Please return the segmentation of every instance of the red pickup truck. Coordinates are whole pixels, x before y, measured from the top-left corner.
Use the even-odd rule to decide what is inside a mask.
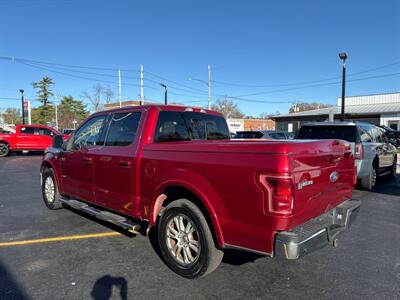
[[[251,251],[266,255],[295,259],[326,244],[336,246],[338,234],[348,228],[357,213],[360,203],[351,199],[355,178],[355,164],[349,143],[337,140],[282,141],[272,140],[231,140],[226,122],[222,115],[216,112],[195,108],[150,105],[146,106],[124,108],[96,113],[88,118],[72,135],[68,142],[63,142],[62,137],[55,137],[53,146],[44,153],[41,171],[43,199],[48,209],[58,209],[66,205],[97,217],[114,223],[132,232],[146,232],[152,225],[157,227],[159,245],[165,262],[176,273],[189,278],[201,277],[213,271],[221,261],[224,249],[233,248]]]
[[[50,127],[42,125],[17,125],[15,129],[15,133],[11,133],[5,134],[0,133],[0,157],[6,156],[13,151],[43,151],[52,145],[52,140],[53,136],[60,135],[60,132]]]

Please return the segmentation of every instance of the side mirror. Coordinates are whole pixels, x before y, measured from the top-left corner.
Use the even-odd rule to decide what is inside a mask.
[[[62,148],[64,141],[64,140],[62,135],[57,135],[53,136],[53,142],[52,147],[55,148],[62,149]]]

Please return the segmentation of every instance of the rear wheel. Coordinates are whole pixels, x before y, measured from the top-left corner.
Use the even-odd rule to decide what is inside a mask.
[[[182,276],[188,278],[195,278],[202,277],[210,273],[217,268],[221,261],[223,256],[223,251],[217,249],[210,229],[204,216],[198,207],[188,200],[184,199],[180,199],[169,204],[166,208],[160,220],[158,228],[158,237],[161,252],[166,263],[173,271]]]
[[[60,194],[58,192],[54,173],[52,169],[46,168],[43,174],[42,183],[42,193],[43,199],[45,204],[48,208],[53,210],[62,208],[62,204],[59,199],[60,198]]]
[[[371,166],[371,168],[368,176],[361,179],[361,187],[366,190],[371,191],[375,188],[376,183],[377,179],[377,168],[375,164]]]
[[[0,143],[0,157],[4,157],[8,155],[9,155],[10,151],[9,149],[9,145],[7,143],[1,142]]]

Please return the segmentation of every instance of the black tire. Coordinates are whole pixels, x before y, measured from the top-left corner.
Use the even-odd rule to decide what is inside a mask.
[[[396,176],[397,170],[397,156],[395,156],[393,162],[392,166],[390,167],[390,171],[389,176],[394,178]]]
[[[2,142],[0,142],[0,157],[5,157],[9,155],[10,153],[10,151],[8,143]]]
[[[51,209],[52,210],[61,209],[63,206],[59,199],[60,199],[60,195],[58,191],[56,180],[53,170],[49,168],[46,168],[43,173],[42,178],[42,194],[43,200],[47,208]],[[52,198],[46,191],[46,185],[48,182],[52,182],[53,187],[54,189]]]
[[[378,173],[377,168],[375,164],[372,165],[369,175],[367,177],[361,178],[361,182],[360,182],[362,190],[363,189],[369,191],[373,191],[376,185],[377,177]]]
[[[206,219],[198,207],[187,199],[179,199],[169,204],[166,208],[162,215],[158,225],[158,240],[161,252],[165,262],[174,272],[184,277],[193,279],[206,276],[217,268],[223,257],[223,251],[217,249],[212,233]],[[182,246],[179,247],[180,242],[171,236],[171,226],[176,225],[175,220],[182,217],[183,223],[187,220],[185,230],[190,220],[193,230],[190,237],[186,230],[180,240]],[[189,257],[194,260],[190,262],[180,262],[179,257],[185,259]],[[192,241],[195,241],[200,247],[194,247],[198,252],[193,251],[193,246]],[[177,248],[176,255],[172,254],[173,246]]]

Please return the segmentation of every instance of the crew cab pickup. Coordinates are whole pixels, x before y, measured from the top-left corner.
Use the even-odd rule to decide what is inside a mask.
[[[224,249],[233,248],[257,252],[265,255],[295,259],[326,244],[336,245],[338,234],[348,228],[357,213],[360,203],[351,198],[356,177],[354,158],[348,142],[337,140],[305,141],[251,140],[231,140],[226,121],[221,114],[207,110],[178,106],[151,105],[121,108],[97,113],[91,116],[73,133],[67,143],[60,137],[55,137],[53,146],[44,153],[41,170],[43,200],[49,209],[57,209],[68,206],[120,226],[131,232],[146,232],[154,228],[164,260],[171,269],[182,276],[192,278],[204,276],[214,270],[221,261]]]
[[[17,125],[15,129],[15,133],[0,133],[0,157],[6,156],[13,151],[43,151],[52,145],[52,140],[53,136],[60,135],[60,132],[50,127],[42,125]]]

